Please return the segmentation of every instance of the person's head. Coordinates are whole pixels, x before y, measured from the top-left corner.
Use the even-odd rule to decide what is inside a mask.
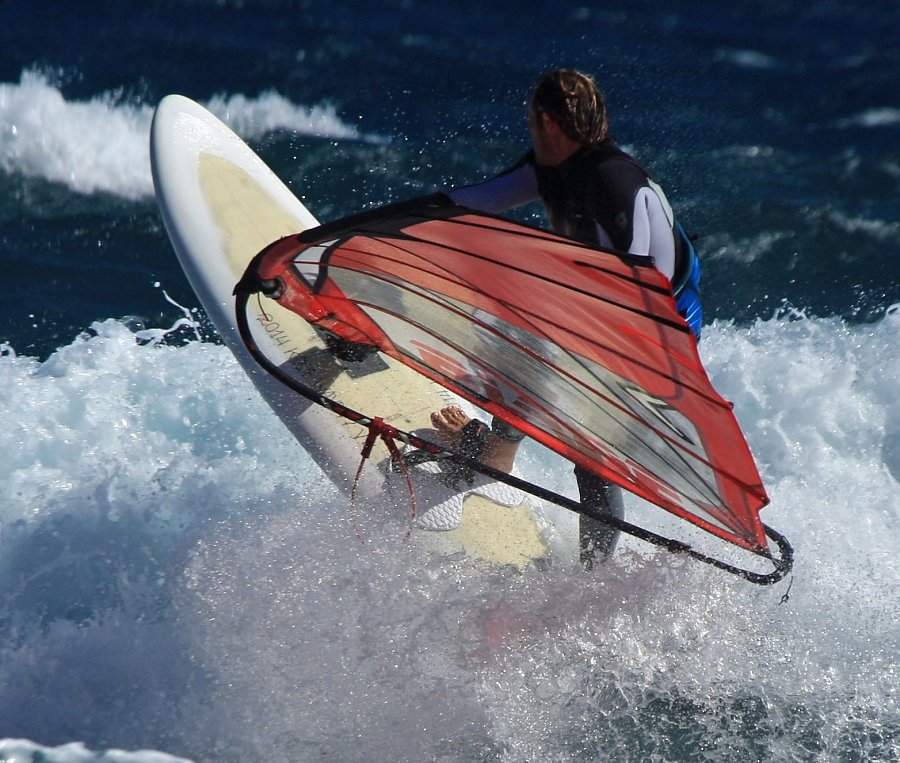
[[[573,69],[560,69],[545,73],[537,81],[532,92],[529,108],[530,120],[533,128],[532,135],[537,148],[543,133],[549,128],[559,131],[566,138],[580,146],[596,146],[607,138],[608,128],[604,98],[591,77]]]

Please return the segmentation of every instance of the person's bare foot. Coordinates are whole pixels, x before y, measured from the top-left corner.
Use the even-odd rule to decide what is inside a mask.
[[[479,458],[481,462],[485,465],[507,473],[512,470],[519,444],[506,442],[497,437],[494,433],[490,431],[485,440],[485,446]],[[432,425],[446,438],[451,447],[458,445],[463,428],[472,420],[459,406],[449,406],[431,414]]]
[[[431,424],[451,443],[456,444],[460,437],[462,431],[466,424],[471,421],[471,417],[465,414],[462,409],[457,406],[449,406],[431,414]]]

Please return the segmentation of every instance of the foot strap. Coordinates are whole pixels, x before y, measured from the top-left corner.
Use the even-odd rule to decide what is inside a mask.
[[[512,444],[520,442],[527,436],[523,432],[496,416],[493,416],[491,424],[491,430],[497,438],[504,442]]]
[[[491,430],[486,423],[477,419],[471,419],[461,431],[458,449],[459,454],[474,460],[480,460],[485,446],[486,439]],[[461,481],[471,485],[474,479],[474,470],[469,466],[450,461],[443,471],[441,479],[448,487],[455,487]]]

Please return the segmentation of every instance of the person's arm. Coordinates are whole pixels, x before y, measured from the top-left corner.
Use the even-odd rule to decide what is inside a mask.
[[[510,169],[480,183],[453,189],[446,194],[457,204],[488,213],[497,214],[532,201],[538,197],[538,187],[537,178],[533,165],[525,158]]]
[[[674,275],[675,261],[674,219],[672,210],[661,188],[651,180],[648,185],[640,189],[636,196],[633,217],[633,238],[628,250],[631,254],[648,255],[654,258],[656,268],[672,281]]]

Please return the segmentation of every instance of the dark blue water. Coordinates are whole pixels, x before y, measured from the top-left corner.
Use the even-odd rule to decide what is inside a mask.
[[[619,2],[589,5],[510,2],[82,1],[0,5],[0,337],[4,416],[0,564],[0,739],[29,738],[36,744],[159,749],[195,760],[900,760],[896,541],[900,500],[900,409],[897,405],[900,272],[900,5],[856,2]],[[598,581],[560,573],[544,585],[504,579],[465,595],[381,561],[364,586],[332,559],[331,525],[291,525],[299,495],[290,443],[257,424],[267,414],[247,390],[237,406],[232,397],[244,382],[221,347],[204,345],[183,328],[153,353],[129,331],[170,326],[197,304],[168,243],[153,198],[146,148],[152,109],[170,91],[193,97],[224,117],[296,191],[320,220],[487,176],[518,157],[528,142],[523,104],[538,73],[562,65],[591,71],[606,94],[613,132],[655,175],[698,244],[704,262],[705,356],[714,383],[734,402],[773,498],[773,523],[792,534],[800,553],[794,609],[697,573],[621,567]],[[484,663],[430,654],[403,644],[474,640],[472,623],[489,604],[564,624]],[[392,618],[378,588],[408,590]],[[312,578],[325,581],[334,598],[314,602]],[[309,575],[293,567],[295,555],[308,560]],[[540,223],[540,208],[515,214]],[[311,494],[329,492],[317,476]]]
[[[292,176],[320,218],[485,175],[515,158],[527,140],[522,103],[536,74],[551,65],[573,65],[594,72],[607,94],[615,134],[659,177],[707,256],[707,316],[742,321],[769,316],[785,302],[818,315],[873,321],[899,297],[900,261],[896,258],[899,114],[896,99],[898,13],[842,3],[812,3],[803,11],[786,11],[781,3],[659,5],[652,2],[606,6],[602,11],[567,4],[552,12],[541,4],[496,3],[488,9],[439,3],[354,4],[252,3],[80,3],[64,7],[41,2],[6,11],[0,55],[0,81],[17,84],[23,71],[42,72],[67,101],[85,101],[103,95],[120,103],[150,107],[169,91],[203,100],[222,93],[255,96],[271,88],[295,104],[333,103],[343,121],[391,139],[390,149],[321,145],[311,136],[271,133],[258,142],[271,145],[278,171]],[[6,139],[2,227],[4,266],[19,288],[3,302],[3,335],[20,351],[46,354],[97,318],[130,313],[159,315],[157,295],[145,288],[148,279],[161,278],[181,297],[187,292],[172,259],[166,256],[151,197],[129,203],[98,193],[82,199],[62,184],[46,182],[39,164],[25,177]],[[106,128],[102,119],[73,127],[72,142],[84,139],[80,131]],[[14,108],[3,115],[7,123],[18,116]]]

